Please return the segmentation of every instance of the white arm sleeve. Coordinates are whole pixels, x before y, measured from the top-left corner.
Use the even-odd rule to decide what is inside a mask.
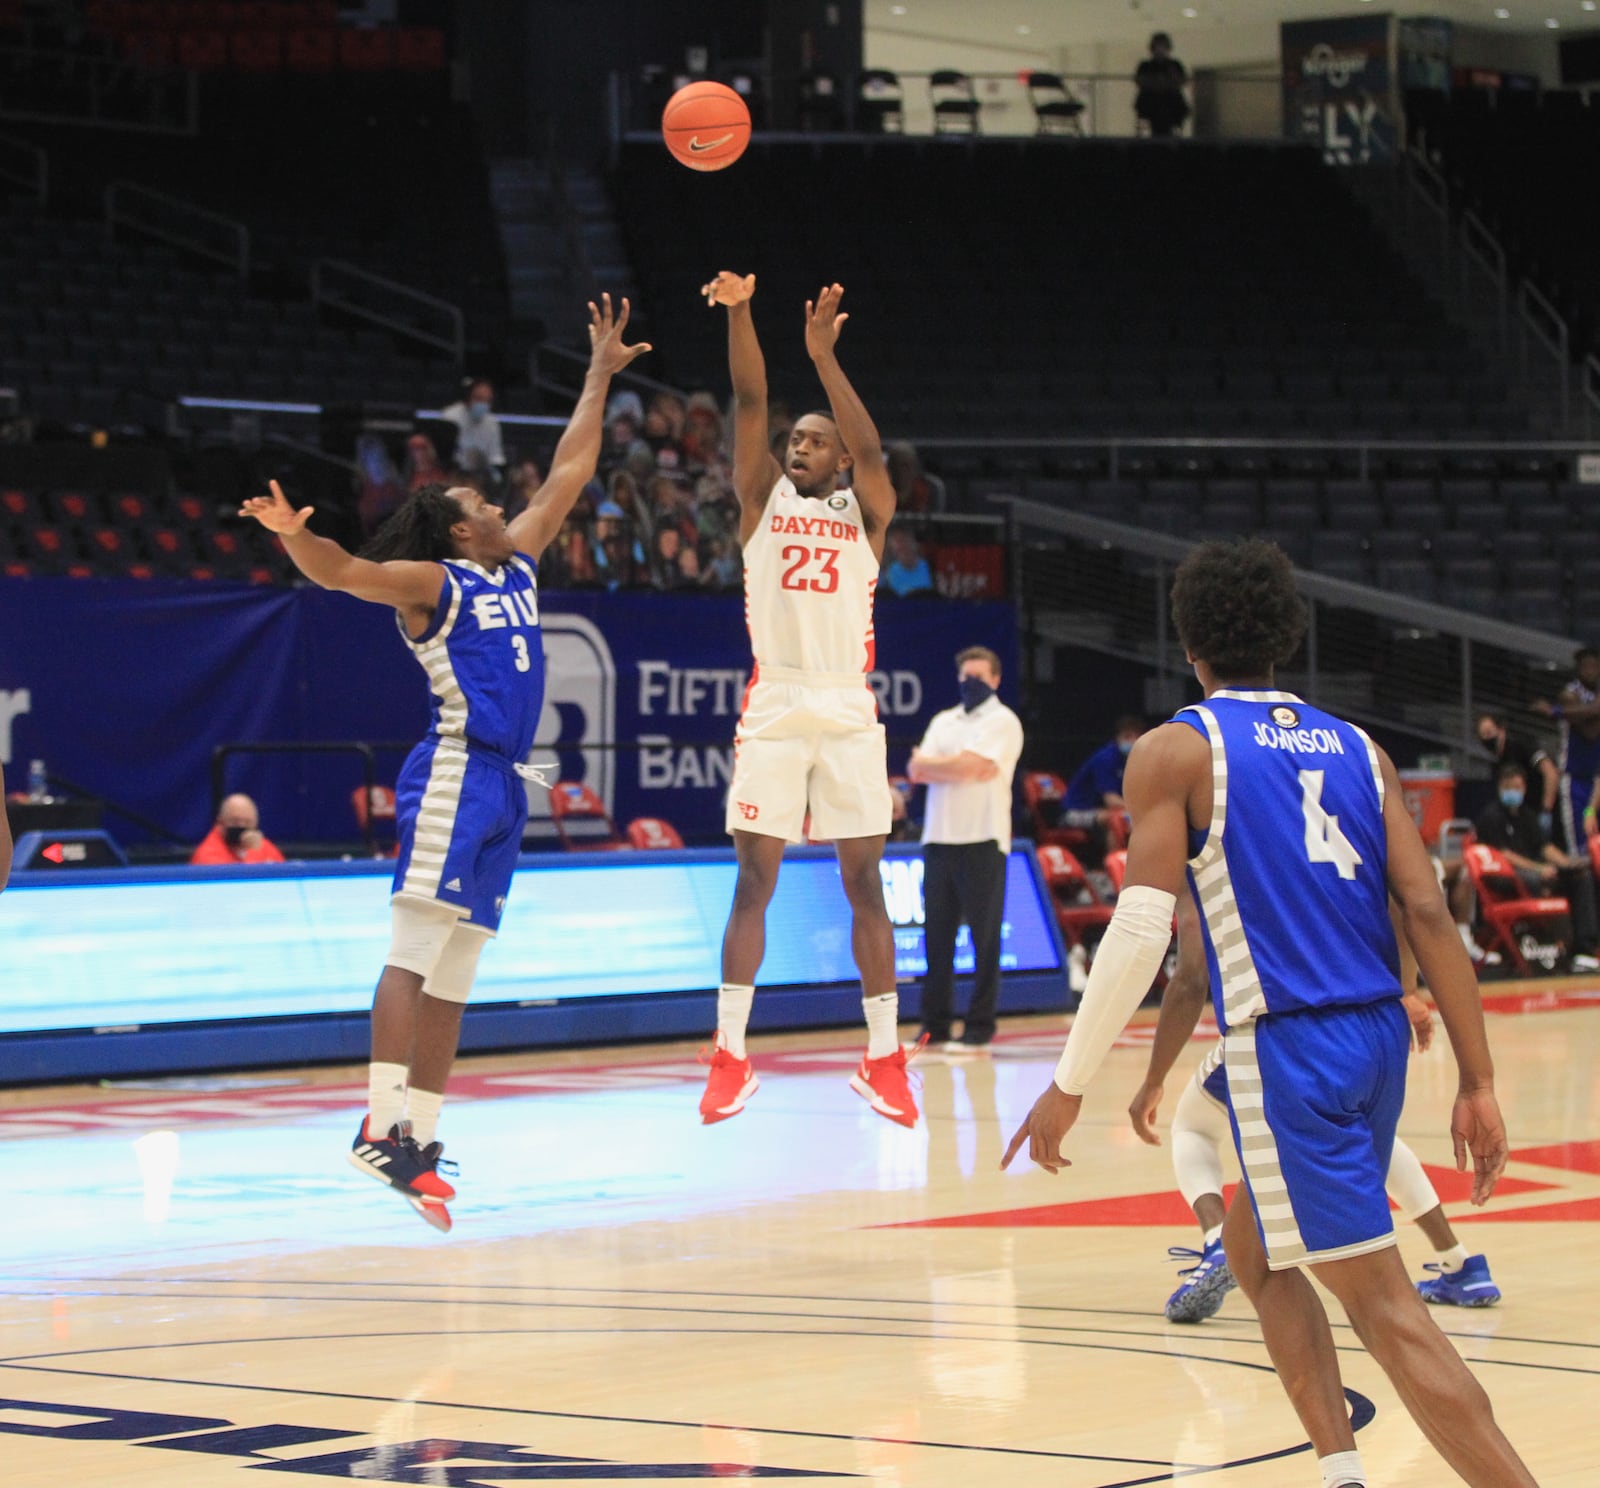
[[[1148,991],[1170,945],[1176,896],[1147,886],[1131,886],[1120,894],[1112,920],[1098,947],[1086,987],[1055,1074],[1055,1082],[1066,1095],[1081,1095]]]

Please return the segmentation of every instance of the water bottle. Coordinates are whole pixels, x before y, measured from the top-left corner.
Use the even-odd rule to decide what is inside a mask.
[[[40,759],[33,759],[30,763],[28,775],[28,801],[35,803],[41,803],[49,800],[49,784],[45,763]]]

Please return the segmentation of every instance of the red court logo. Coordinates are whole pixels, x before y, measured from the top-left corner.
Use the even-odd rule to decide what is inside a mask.
[[[745,820],[754,820],[758,818],[759,812],[759,805],[740,801],[735,803]]]

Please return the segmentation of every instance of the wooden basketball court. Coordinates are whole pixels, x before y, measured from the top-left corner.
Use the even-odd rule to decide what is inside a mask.
[[[845,1084],[859,1047],[856,1033],[753,1041],[763,1086],[742,1117],[708,1129],[697,1123],[699,1070],[687,1045],[464,1061],[441,1132],[462,1167],[454,1233],[443,1237],[343,1160],[365,1095],[363,1070],[319,1071],[243,1088],[23,1091],[0,1097],[0,1138],[11,1199],[0,1245],[0,1476],[15,1488],[128,1485],[227,1488],[271,1472],[378,1483],[480,1485],[774,1477],[909,1485],[1119,1488],[1196,1479],[1225,1488],[1314,1486],[1317,1472],[1237,1293],[1214,1320],[1189,1328],[1165,1323],[1160,1306],[1176,1282],[1166,1246],[1194,1244],[1164,1150],[1141,1147],[1121,1114],[1141,1075],[1148,1025],[1133,1030],[1088,1102],[1066,1175],[996,1170],[1003,1143],[1049,1075],[1064,1032],[1060,1018],[1010,1023],[991,1061],[921,1060],[926,1125],[907,1132],[872,1114]],[[1545,1488],[1591,1488],[1600,1478],[1593,1420],[1600,1382],[1600,1324],[1592,1307],[1600,1226],[1600,993],[1570,981],[1489,990],[1492,1033],[1515,1154],[1500,1196],[1476,1217],[1453,1175],[1435,1174],[1468,1249],[1486,1252],[1506,1300],[1493,1311],[1438,1313]],[[1338,1331],[1367,1467],[1382,1488],[1429,1488],[1452,1481],[1342,1325]],[[1449,1059],[1438,1050],[1415,1058],[1402,1132],[1433,1169],[1448,1168]],[[1418,1276],[1428,1247],[1407,1229],[1401,1247]]]

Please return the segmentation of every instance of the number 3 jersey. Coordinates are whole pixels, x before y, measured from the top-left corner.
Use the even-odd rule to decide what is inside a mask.
[[[532,747],[543,701],[545,675],[535,571],[531,563],[518,554],[495,572],[470,561],[455,559],[442,563],[445,575],[432,623],[421,637],[410,637],[401,621],[401,631],[429,678],[432,713],[431,738],[458,740],[516,762],[524,760]]]
[[[879,571],[856,495],[844,489],[823,497],[802,497],[787,476],[776,481],[757,529],[744,547],[747,622],[756,666],[752,681],[776,671],[819,674],[818,683],[871,672],[875,664],[873,605]]]
[[[1219,1022],[1226,1031],[1258,1016],[1304,1009],[1367,1004],[1400,995],[1397,946],[1388,910],[1384,785],[1375,748],[1365,732],[1286,693],[1219,690],[1203,704],[1182,709],[1174,719],[1197,730],[1211,747],[1214,801],[1210,831],[1191,834],[1190,878],[1205,930],[1212,993]]]

